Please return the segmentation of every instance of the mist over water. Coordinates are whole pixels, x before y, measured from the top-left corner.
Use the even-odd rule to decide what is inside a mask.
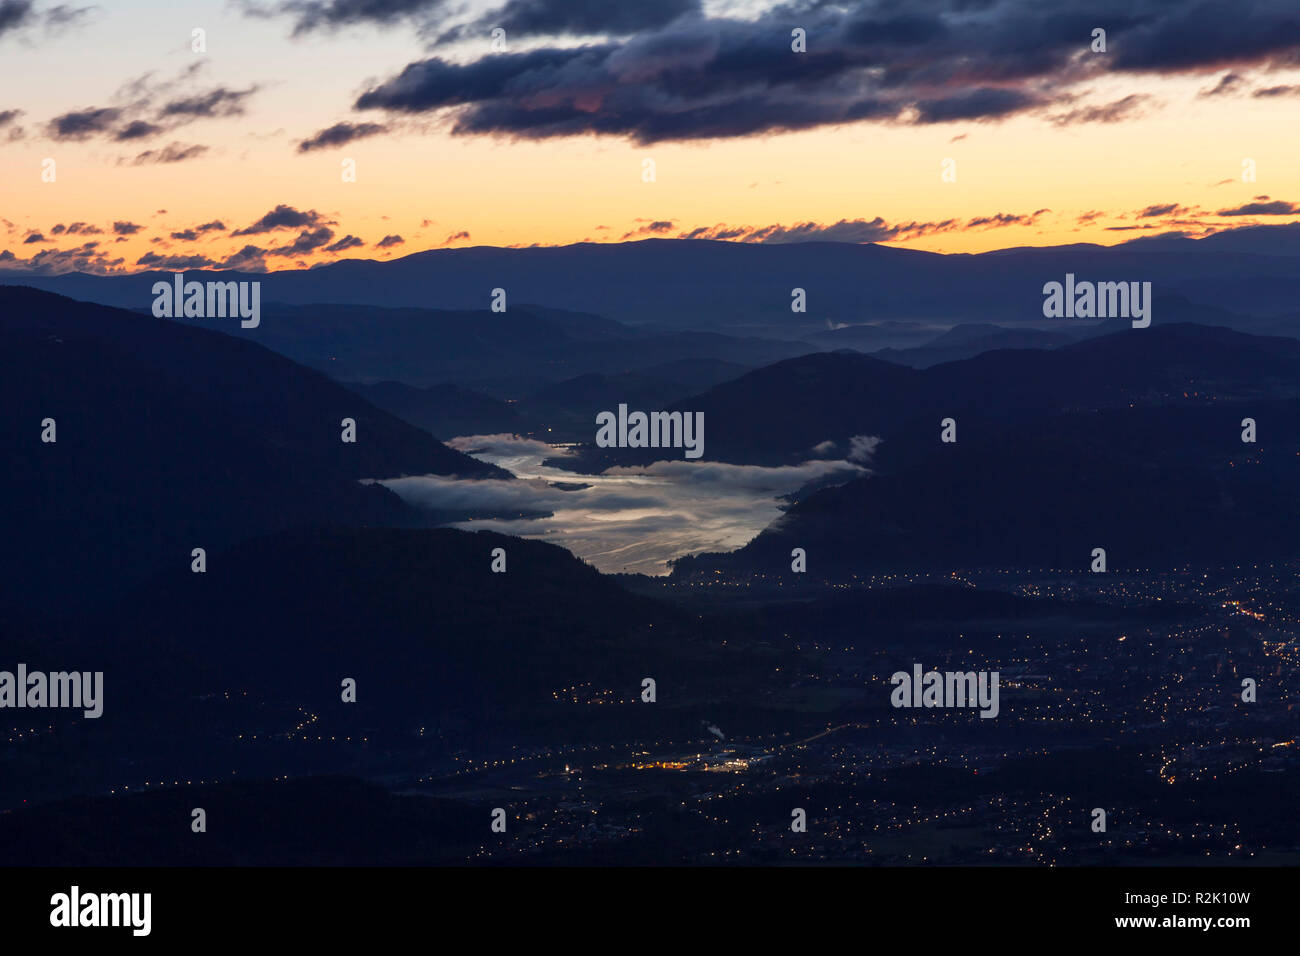
[[[661,575],[669,573],[668,560],[703,551],[732,551],[744,545],[782,513],[780,497],[793,492],[811,480],[829,477],[843,482],[869,472],[863,465],[844,460],[813,460],[794,466],[767,467],[684,460],[661,461],[645,467],[614,467],[598,475],[581,475],[544,464],[544,460],[568,454],[568,448],[510,435],[459,436],[446,444],[510,471],[520,480],[462,480],[441,476],[406,477],[379,482],[413,505],[434,509],[465,508],[491,509],[500,513],[547,511],[548,517],[510,519],[498,518],[458,522],[452,526],[468,530],[488,530],[549,541],[565,548],[602,571]]]

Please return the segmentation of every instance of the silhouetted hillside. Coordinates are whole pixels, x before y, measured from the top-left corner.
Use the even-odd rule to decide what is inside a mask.
[[[451,383],[507,399],[518,399],[544,385],[584,374],[619,374],[646,370],[669,363],[708,360],[755,366],[815,350],[792,335],[781,341],[708,332],[637,329],[592,315],[519,304],[497,313],[486,309],[449,311],[423,308],[384,308],[338,304],[297,306],[267,304],[258,328],[242,329],[235,321],[222,331],[250,339],[339,380],[365,383],[392,380],[419,387]],[[180,320],[209,327],[210,319]]]
[[[376,406],[428,432],[450,438],[463,435],[509,433],[523,433],[532,429],[513,405],[481,393],[448,384],[418,388],[398,382],[387,381],[370,384],[349,384],[348,387],[360,394]]]
[[[970,358],[988,351],[1000,349],[1049,349],[1076,341],[1076,336],[1065,333],[1028,328],[1020,329],[1004,329],[993,325],[974,324],[955,326],[945,334],[922,346],[905,349],[882,349],[875,352],[875,357],[915,368],[925,368],[933,365]]]
[[[342,770],[375,773],[465,750],[635,737],[696,737],[703,709],[728,702],[750,709],[771,690],[769,676],[787,651],[753,649],[735,626],[705,625],[697,616],[653,598],[634,595],[557,546],[486,532],[377,528],[295,530],[241,542],[228,551],[211,552],[205,574],[181,566],[123,595],[117,602],[50,628],[30,621],[17,645],[33,670],[68,668],[104,672],[103,716],[89,721],[74,712],[50,715],[57,729],[50,740],[0,756],[0,807],[167,778],[250,778]],[[658,685],[656,706],[641,703],[642,681],[649,676]],[[342,701],[343,680],[355,680],[355,703]],[[505,572],[493,572],[494,549],[504,549]],[[585,703],[593,697],[610,704],[594,713]]]
[[[1022,567],[1089,570],[1093,548],[1105,548],[1110,570],[1233,565],[1300,555],[1300,507],[1290,490],[1300,479],[1300,400],[1218,406],[1126,408],[1052,415],[1010,426],[960,431],[957,444],[941,445],[936,428],[930,454],[900,467],[819,492],[799,503],[740,551],[727,555],[706,555],[678,562],[675,574],[688,575],[720,567],[790,577],[790,551],[805,548],[809,576],[817,579],[891,570]],[[1257,444],[1241,442],[1242,416],[1256,417],[1260,431]]]
[[[360,479],[425,473],[507,477],[505,473],[447,447],[326,378],[258,345],[219,333],[17,287],[0,287],[3,420],[0,435],[8,457],[3,479],[3,565],[0,606],[58,598],[60,605],[108,594],[160,567],[188,567],[193,547],[216,551],[244,537],[302,524],[411,524],[425,520],[382,487],[360,485]],[[356,421],[356,443],[341,441],[343,418]],[[53,419],[57,442],[42,442],[45,419]]]
[[[170,711],[192,696],[235,690],[338,714],[342,678],[357,679],[359,710],[386,726],[451,728],[516,726],[554,708],[556,690],[586,684],[617,689],[620,698],[634,699],[644,676],[654,676],[675,701],[732,687],[741,651],[729,651],[691,616],[652,598],[636,596],[557,546],[493,533],[437,529],[309,529],[253,539],[210,557],[206,574],[193,574],[185,567],[165,574],[94,618],[94,631],[73,629],[65,644],[102,663],[117,679],[118,709],[152,713],[161,695]],[[505,550],[506,572],[491,571],[497,548]],[[111,658],[96,650],[111,646]]]
[[[591,441],[594,430],[595,415],[600,411],[616,409],[621,402],[634,409],[663,409],[685,394],[691,394],[737,377],[747,371],[747,366],[715,359],[687,359],[651,367],[642,371],[613,374],[588,374],[543,387],[530,394],[519,403],[523,413],[538,425],[540,437],[553,441]]]
[[[814,457],[813,447],[831,440],[837,447],[816,457],[847,455],[853,435],[882,436],[877,464],[898,466],[930,448],[944,418],[956,418],[961,430],[1028,420],[1056,412],[1147,405],[1204,405],[1245,400],[1256,401],[1300,396],[1300,341],[1259,336],[1188,323],[1122,331],[1058,348],[998,350],[916,371],[854,352],[810,354],[771,365],[674,404],[673,408],[704,413],[706,425],[705,459],[741,463],[780,464]],[[589,450],[581,459],[593,467],[666,458],[660,449]]]
[[[326,776],[286,781],[231,782],[116,796],[80,797],[0,815],[0,866],[253,866],[404,865],[463,863],[486,831],[483,809],[470,803],[425,797],[396,796],[375,785],[353,778]],[[200,835],[190,830],[192,808],[204,808],[210,828]]]

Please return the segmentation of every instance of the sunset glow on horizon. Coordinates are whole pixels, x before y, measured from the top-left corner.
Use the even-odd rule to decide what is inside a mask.
[[[877,241],[945,254],[1081,242],[1109,244],[1173,231],[1195,237],[1241,226],[1300,222],[1300,171],[1293,142],[1300,88],[1300,38],[1268,25],[1268,4],[1257,7],[1246,38],[1223,35],[1223,51],[1162,60],[1161,31],[1176,32],[1175,14],[1122,15],[1104,3],[1077,13],[1041,11],[1038,46],[1002,35],[998,11],[1028,9],[1008,2],[974,15],[926,2],[895,15],[892,5],[788,7],[650,4],[687,11],[637,28],[510,30],[507,50],[492,52],[489,23],[501,5],[477,3],[466,14],[442,16],[443,3],[411,0],[389,5],[407,12],[376,22],[349,0],[303,4],[127,2],[74,15],[47,4],[10,0],[0,5],[0,65],[6,93],[0,104],[1,269],[44,272],[227,268],[255,271],[303,268],[347,258],[386,259],[446,247],[547,245],[691,237],[754,241]],[[807,73],[806,79],[757,80],[744,57]],[[1093,21],[1108,31],[1107,52],[1092,52],[1090,31],[1074,24]],[[791,51],[791,29],[807,29],[807,53]],[[45,71],[48,62],[78,62],[77,74]],[[192,50],[194,29],[202,28],[205,53]],[[1045,62],[1025,62],[1031,46]]]

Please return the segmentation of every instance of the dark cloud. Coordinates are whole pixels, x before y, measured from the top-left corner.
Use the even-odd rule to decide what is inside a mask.
[[[243,115],[248,99],[259,87],[253,86],[245,90],[235,90],[223,87],[186,95],[176,95],[176,87],[185,85],[195,77],[202,63],[189,66],[169,81],[157,81],[150,72],[124,83],[113,95],[116,106],[87,108],[62,114],[46,124],[46,134],[54,140],[82,140],[95,136],[109,136],[117,142],[129,142],[173,130],[199,120]],[[156,101],[168,92],[173,97],[160,107],[155,108]],[[174,161],[169,159],[155,160],[144,161]]]
[[[39,232],[35,232],[28,235],[24,240],[24,244],[28,244],[41,243],[49,241]]]
[[[405,241],[401,235],[387,235],[376,244],[376,248],[390,248],[404,243]]]
[[[43,11],[36,10],[33,0],[0,0],[0,37],[8,33],[40,25],[50,32],[54,32],[82,18],[91,8],[76,8],[63,5],[58,5]]]
[[[294,19],[294,34],[299,35],[318,30],[329,30],[352,25],[367,24],[386,26],[408,22],[420,24],[434,22],[446,8],[446,0],[284,0],[269,5],[243,0],[239,4],[247,15],[263,18],[286,14]]]
[[[557,2],[553,0],[510,0],[503,7],[488,14],[471,24],[461,26],[440,36],[438,42],[450,42],[488,35],[493,28],[500,27],[506,31],[507,39],[514,36],[563,36],[625,35],[663,26],[686,14],[700,12],[700,0],[635,0],[631,2]]]
[[[512,0],[470,23],[442,33],[435,42],[445,43],[482,37],[486,41],[492,28],[502,27],[508,36],[623,35],[662,26],[685,14],[700,11],[700,0],[636,0],[632,2],[593,2],[589,0]],[[358,25],[385,27],[413,24],[424,34],[431,34],[436,26],[463,7],[444,0],[281,0],[271,3],[239,0],[245,13],[257,17],[288,16],[294,21],[294,35]]]
[[[754,231],[752,227],[731,227],[723,224],[711,227],[697,227],[682,234],[677,238],[688,239],[698,239],[702,238],[720,240],[725,240],[742,237]],[[882,225],[884,220],[878,220]],[[870,239],[862,241],[875,241]],[[779,227],[765,227],[770,228],[781,228]]]
[[[662,220],[646,222],[638,228],[629,231],[621,237],[625,240],[635,235],[651,235],[664,233],[672,229],[676,221]]]
[[[32,21],[34,4],[29,0],[0,0],[0,35],[27,25]]]
[[[1157,0],[1081,0],[1045,5],[1028,0],[914,0],[903,10],[898,0],[872,0],[855,4],[796,1],[751,20],[704,15],[692,0],[628,4],[563,3],[558,0],[512,0],[474,25],[528,23],[528,38],[588,34],[602,39],[580,46],[550,45],[518,52],[488,53],[466,63],[434,57],[415,62],[360,94],[354,108],[412,114],[449,110],[455,135],[496,134],[527,138],[592,134],[625,136],[639,143],[739,136],[860,121],[916,124],[993,120],[1056,108],[1050,121],[1062,125],[1131,119],[1148,99],[1137,92],[1107,105],[1072,107],[1081,84],[1115,73],[1221,72],[1225,67],[1263,67],[1300,64],[1300,23],[1291,0],[1259,0],[1244,10],[1234,0],[1207,0],[1182,7]],[[348,14],[378,23],[393,14],[382,2],[375,16],[362,16],[366,2],[346,3]],[[1108,30],[1108,53],[1090,53],[1091,30],[1100,25]],[[792,53],[789,32],[793,25],[807,30],[807,53]],[[625,43],[606,42],[634,21]],[[1220,84],[1226,91],[1237,81],[1225,78]]]
[[[1015,225],[1031,225],[1043,214],[1051,211],[1048,209],[1040,209],[1031,214],[997,214],[990,216],[972,218],[965,223],[963,229],[976,229],[997,228]]]
[[[471,237],[470,232],[462,230],[448,235],[443,244],[449,244],[456,241],[465,240],[469,240]]]
[[[1047,102],[1046,98],[1038,94],[1010,89],[990,87],[963,92],[948,97],[921,101],[916,104],[919,122],[930,123],[1000,118]]]
[[[324,251],[334,253],[342,252],[348,249],[364,246],[364,241],[353,235],[348,235],[343,238],[325,247]]]
[[[109,131],[123,113],[118,108],[90,108],[82,110],[69,112],[56,117],[47,124],[46,130],[50,138],[58,140],[82,140]]]
[[[524,53],[491,55],[467,64],[453,64],[436,57],[410,64],[396,77],[361,95],[355,104],[359,110],[378,107],[396,111],[421,112],[441,107],[489,101],[504,97],[512,85],[521,93],[529,92],[516,81],[531,76],[534,88],[542,87],[546,80],[557,81],[567,72],[574,80],[580,79],[579,73],[597,75],[606,57],[619,48],[613,45],[570,49],[543,49]]]
[[[384,124],[370,123],[356,123],[341,122],[322,130],[298,144],[298,152],[308,152],[317,149],[335,147],[360,139],[376,135],[387,131],[388,127]]]
[[[218,264],[213,260],[201,255],[178,255],[164,256],[150,252],[138,259],[136,265],[173,271],[192,269],[201,269],[214,267]]]
[[[220,221],[213,221],[190,228],[184,230],[171,233],[171,238],[186,241],[196,241],[202,234],[213,231],[223,231],[227,228],[224,223]]]
[[[98,242],[93,241],[72,249],[49,249],[39,252],[29,260],[0,256],[14,267],[40,274],[60,274],[73,271],[101,274],[108,274],[118,270],[125,263],[123,258],[111,258],[98,247]]]
[[[53,31],[72,25],[81,20],[90,13],[93,7],[73,7],[66,5],[57,5],[45,11],[45,24],[47,28]]]
[[[326,223],[323,218],[315,209],[303,212],[281,203],[250,226],[232,233],[233,237],[260,234],[280,229],[293,228],[315,227]]]
[[[1244,78],[1235,73],[1226,73],[1214,87],[1200,91],[1197,96],[1206,97],[1229,95],[1241,93],[1245,84]]]
[[[1258,89],[1252,93],[1252,96],[1258,98],[1265,98],[1287,96],[1300,96],[1300,85],[1282,85]]]
[[[912,233],[918,234],[922,231],[934,231],[937,227],[933,224],[890,225],[877,216],[874,220],[841,220],[832,224],[824,224],[810,221],[791,226],[771,225],[754,230],[746,235],[736,236],[733,230],[726,230],[711,238],[742,238],[745,242],[779,243],[808,241],[873,242],[899,238],[905,234]],[[946,229],[955,227],[956,223],[950,220],[945,225]]]
[[[718,225],[711,227],[697,227],[679,234],[677,238],[690,239],[734,240],[768,244],[819,241],[862,243],[910,240],[928,235],[970,229],[992,229],[1018,225],[1031,225],[1049,209],[1040,209],[1030,214],[999,214],[972,218],[964,222],[956,219],[928,222],[889,223],[879,216],[872,219],[841,220],[834,223],[804,222],[788,226],[776,224],[761,227]]]
[[[198,157],[209,151],[209,147],[199,144],[189,144],[173,143],[161,149],[144,151],[129,160],[130,165],[134,166],[177,163]],[[118,162],[128,162],[124,159]]]
[[[246,90],[234,90],[222,87],[191,96],[175,99],[165,104],[159,111],[159,117],[211,118],[243,115],[247,99],[259,89],[255,85]]]
[[[1170,73],[1206,70],[1241,64],[1263,65],[1293,63],[1300,44],[1300,20],[1292,0],[1257,0],[1247,5],[1224,0],[1213,0],[1184,4],[1165,4],[1147,0],[1135,5],[1141,12],[1141,21],[1122,33],[1122,42],[1108,42],[1109,54],[1114,56],[1114,68],[1121,71]]]
[[[902,107],[863,95],[862,85],[842,82],[821,96],[817,87],[840,67],[791,53],[783,36],[769,32],[761,43],[739,46],[725,56],[715,48],[722,38],[692,33],[684,24],[662,33],[639,36],[625,44],[602,44],[573,48],[546,48],[522,53],[492,54],[469,64],[454,64],[435,58],[408,65],[400,75],[362,94],[355,104],[358,109],[380,108],[396,112],[421,113],[446,107],[462,107],[453,126],[454,134],[505,133],[532,138],[589,133],[628,135],[639,142],[731,136],[775,129],[799,129],[866,118],[889,118]]]
[[[1234,208],[1220,210],[1215,214],[1219,216],[1274,215],[1287,215],[1300,213],[1300,204],[1281,201],[1272,201],[1270,202],[1253,202]]]
[[[125,221],[116,221],[113,225],[113,233],[120,236],[126,236],[133,235],[139,232],[143,227],[140,225]]]
[[[240,250],[226,258],[221,264],[221,268],[232,269],[265,270],[266,265],[264,260],[269,251],[253,245],[247,244]]]
[[[114,135],[114,139],[122,142],[152,136],[163,131],[163,127],[143,120],[135,120],[120,128]]]
[[[675,95],[648,82],[623,83],[609,71],[609,58],[620,51],[618,47],[586,47],[578,49],[542,50],[521,54],[498,54],[468,65],[455,65],[434,59],[408,66],[402,75],[360,96],[356,104],[358,109],[379,108],[402,112],[420,113],[449,106],[464,106],[452,128],[455,134],[504,133],[533,138],[592,133],[627,135],[639,142],[735,136],[776,129],[800,129],[873,117],[884,118],[896,111],[889,104],[845,93],[822,100],[799,98],[792,90],[782,93],[720,88],[710,93],[708,76],[682,76],[687,101],[671,109],[664,109],[664,99]]]
[[[1132,118],[1134,113],[1149,97],[1142,94],[1131,94],[1123,98],[1106,105],[1077,108],[1050,118],[1052,123],[1059,126],[1066,126],[1090,123],[1112,123]]]
[[[1145,218],[1160,217],[1188,212],[1188,210],[1176,203],[1150,205],[1137,213],[1138,218]]]
[[[209,151],[209,146],[198,144],[190,144],[172,143],[160,150],[148,150],[138,154],[130,161],[130,165],[167,164],[181,162],[198,157]]]
[[[0,129],[12,124],[23,114],[22,110],[15,109],[11,110],[0,111]]]
[[[294,242],[286,246],[274,248],[266,251],[266,255],[283,256],[303,255],[327,245],[334,236],[333,231],[324,225],[317,228],[301,232]]]

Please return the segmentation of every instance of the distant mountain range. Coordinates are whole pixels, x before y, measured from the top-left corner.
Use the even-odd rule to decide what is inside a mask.
[[[598,316],[520,304],[507,313],[328,305],[293,307],[265,306],[259,327],[244,329],[235,321],[187,319],[182,322],[249,339],[342,381],[365,383],[395,381],[419,388],[451,383],[515,401],[550,384],[585,375],[616,375],[648,372],[658,366],[679,366],[674,373],[649,372],[669,384],[677,378],[703,386],[708,380],[690,369],[718,362],[751,367],[818,350],[806,342],[735,336],[712,332],[672,331],[633,328]]]
[[[1300,397],[1300,340],[1259,336],[1192,323],[1125,330],[1049,350],[1002,349],[922,369],[913,369],[855,352],[818,353],[774,363],[675,404],[674,409],[704,413],[707,425],[705,458],[741,464],[779,464],[847,454],[852,436],[883,437],[877,459],[897,463],[924,455],[938,436],[940,419],[957,418],[962,438],[984,427],[1033,420],[1053,413],[1141,405],[1199,404]],[[573,462],[590,469],[666,458],[662,449],[588,449]]]
[[[1077,341],[1080,336],[1068,333],[1029,328],[1011,329],[984,323],[958,325],[924,345],[905,349],[884,348],[874,352],[875,357],[915,368],[922,368],[967,358],[997,349],[1047,349]]]
[[[722,330],[797,341],[832,324],[911,320],[1046,325],[1042,311],[1042,285],[1070,274],[1092,281],[1151,281],[1156,295],[1180,294],[1206,305],[1264,318],[1294,312],[1300,297],[1300,222],[1224,232],[1199,240],[1170,237],[1140,239],[1109,247],[1086,244],[948,255],[870,244],[832,243],[753,244],[705,240],[651,239],[636,242],[514,249],[479,247],[426,251],[389,261],[347,260],[315,268],[263,274],[193,273],[226,279],[257,279],[263,283],[262,302],[302,306],[318,304],[453,310],[488,309],[495,289],[505,289],[508,309],[534,303],[662,329]],[[166,271],[107,277],[79,274],[51,276],[9,271],[6,280],[118,307],[148,309],[153,283],[172,279]],[[807,312],[791,312],[793,289],[806,291]],[[875,347],[901,345],[884,340]]]

